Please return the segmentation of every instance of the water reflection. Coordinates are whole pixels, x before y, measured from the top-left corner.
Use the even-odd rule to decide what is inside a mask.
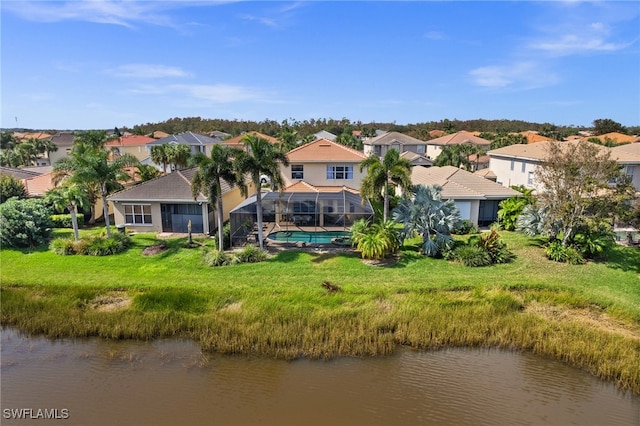
[[[2,409],[29,408],[69,409],[69,419],[54,423],[68,425],[173,425],[177,424],[246,425],[329,425],[465,424],[640,425],[640,397],[616,391],[613,386],[560,363],[526,354],[499,350],[457,349],[429,352],[399,349],[394,356],[371,359],[340,359],[329,362],[302,360],[291,362],[260,358],[232,357],[202,354],[197,345],[188,341],[168,340],[153,342],[116,342],[97,339],[49,341],[41,338],[24,338],[9,328],[2,331]],[[2,418],[2,425],[49,424],[42,420],[14,420]]]

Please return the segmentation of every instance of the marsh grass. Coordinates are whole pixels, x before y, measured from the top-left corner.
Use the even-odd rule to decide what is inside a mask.
[[[1,251],[1,322],[24,331],[54,337],[97,336],[110,339],[150,339],[176,336],[198,340],[205,350],[227,353],[256,354],[291,359],[302,357],[370,356],[390,354],[399,344],[423,349],[453,346],[488,346],[528,351],[576,366],[640,394],[640,291],[637,270],[640,252],[618,247],[608,256],[614,263],[592,263],[576,266],[548,261],[535,241],[517,234],[504,233],[506,241],[518,257],[510,264],[470,269],[456,263],[422,257],[409,250],[403,252],[400,261],[389,267],[374,267],[363,264],[356,254],[332,254],[295,251],[280,252],[261,263],[212,268],[203,263],[202,249],[184,249],[184,240],[167,240],[168,250],[152,257],[141,256],[144,248],[158,243],[154,236],[137,235],[127,252],[103,258],[59,256],[49,252]],[[102,301],[115,294],[132,302],[110,311],[96,309],[96,300]],[[340,291],[328,292],[323,281],[339,287]],[[609,327],[602,326],[604,315],[611,319]]]

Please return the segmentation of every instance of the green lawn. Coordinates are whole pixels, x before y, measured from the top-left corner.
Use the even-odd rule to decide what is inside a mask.
[[[455,263],[422,257],[410,249],[403,251],[397,264],[381,268],[364,264],[357,255],[290,251],[279,252],[266,262],[211,268],[202,264],[202,250],[184,248],[184,240],[170,240],[167,252],[150,257],[141,256],[142,249],[156,242],[155,235],[134,235],[134,246],[125,253],[108,257],[58,256],[44,248],[32,251],[6,250],[0,251],[0,277],[2,285],[2,323],[27,331],[52,336],[80,336],[95,335],[110,338],[151,338],[180,335],[199,340],[204,348],[229,353],[256,353],[291,358],[302,356],[372,355],[390,353],[397,344],[425,347],[448,345],[484,345],[519,348],[563,360],[640,393],[640,249],[617,247],[608,255],[608,262],[575,266],[547,261],[537,240],[514,233],[502,232],[503,238],[518,257],[512,264],[470,269]],[[101,304],[124,299],[132,303],[113,310],[99,310]],[[342,290],[331,294],[321,285],[326,280]]]

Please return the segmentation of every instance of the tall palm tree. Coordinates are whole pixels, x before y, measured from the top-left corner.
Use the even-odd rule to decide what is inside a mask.
[[[62,212],[66,209],[68,210],[71,216],[73,231],[75,240],[79,241],[79,229],[77,217],[77,208],[86,209],[89,204],[89,199],[85,188],[76,184],[72,184],[70,185],[65,185],[59,188],[55,188],[47,192],[45,197],[54,207],[58,211]]]
[[[111,192],[122,187],[120,182],[129,180],[132,178],[123,170],[128,167],[136,166],[140,163],[137,158],[130,154],[124,154],[111,161],[109,159],[110,153],[102,149],[94,149],[85,146],[79,149],[73,149],[70,157],[59,160],[54,167],[54,183],[64,180],[81,185],[96,185],[103,203],[103,211],[106,227],[107,237],[111,237],[107,199],[107,195]]]
[[[412,187],[411,178],[411,163],[405,159],[400,157],[400,153],[394,149],[389,149],[382,160],[378,156],[372,155],[360,163],[360,172],[368,168],[367,174],[362,182],[360,191],[362,198],[379,198],[382,191],[384,205],[383,214],[383,221],[386,222],[389,216],[389,190],[390,186],[398,186],[405,191],[409,191]]]
[[[215,206],[218,224],[218,238],[219,250],[223,250],[224,245],[223,236],[223,224],[224,220],[223,213],[222,186],[222,180],[232,187],[239,185],[243,193],[247,190],[244,185],[242,176],[234,165],[233,161],[241,155],[242,151],[223,145],[217,144],[212,147],[210,157],[202,156],[198,157],[199,163],[199,169],[192,181],[192,192],[195,199],[200,191],[207,196],[211,206]]]
[[[169,151],[169,162],[175,166],[175,169],[181,169],[187,166],[188,163],[191,156],[191,148],[187,145],[181,144],[178,144],[170,146]]]
[[[151,148],[150,155],[151,159],[154,163],[162,165],[162,172],[166,174],[167,166],[170,162],[169,158],[170,156],[170,145],[165,143],[160,145],[152,146]]]
[[[256,188],[256,197],[257,219],[259,245],[262,250],[264,247],[264,238],[262,233],[263,221],[262,206],[261,177],[266,176],[270,181],[273,190],[279,190],[284,185],[283,180],[280,170],[280,163],[285,166],[288,166],[289,162],[286,154],[280,151],[266,139],[259,137],[255,135],[247,134],[242,139],[246,149],[238,158],[238,170],[244,174],[248,174]]]

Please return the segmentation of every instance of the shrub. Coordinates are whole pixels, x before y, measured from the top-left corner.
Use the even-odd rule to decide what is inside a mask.
[[[454,252],[455,259],[459,261],[464,265],[470,267],[477,267],[488,266],[492,264],[491,257],[485,250],[480,247],[476,245],[465,245],[457,248]]]
[[[238,261],[241,263],[255,263],[265,261],[268,257],[268,253],[264,250],[252,245],[247,245],[240,251],[237,254]]]
[[[490,257],[492,264],[496,264],[507,263],[511,261],[515,258],[514,254],[508,249],[506,244],[501,238],[499,234],[495,229],[492,229],[488,232],[482,233],[477,240],[477,246],[484,250]]]
[[[71,218],[71,214],[55,214],[51,216],[54,228],[73,228],[72,220]],[[77,218],[78,226],[84,226],[84,216],[80,214],[76,216]]]
[[[454,234],[461,235],[474,234],[479,232],[477,227],[469,220],[465,219],[458,222],[452,232]]]
[[[62,238],[58,238],[54,240],[50,243],[50,248],[55,254],[62,255],[72,255],[76,254],[74,240],[70,239]]]
[[[549,243],[545,249],[545,253],[549,259],[558,262],[564,262],[576,265],[584,263],[584,259],[581,253],[574,247],[566,247],[562,245],[561,241],[556,240]]]
[[[54,253],[61,255],[76,255],[105,256],[120,253],[130,247],[131,243],[130,237],[123,234],[116,234],[111,238],[107,238],[103,236],[98,236],[80,239],[79,241],[74,241],[70,239],[56,239],[51,243],[50,248]]]
[[[49,239],[52,226],[51,217],[52,211],[47,207],[43,201],[35,199],[27,199],[21,200],[16,198],[12,198],[0,205],[0,244],[4,247],[33,247],[44,243]]]
[[[231,264],[231,257],[223,251],[214,249],[212,249],[203,251],[203,260],[205,264],[212,267],[219,266],[225,266]]]

